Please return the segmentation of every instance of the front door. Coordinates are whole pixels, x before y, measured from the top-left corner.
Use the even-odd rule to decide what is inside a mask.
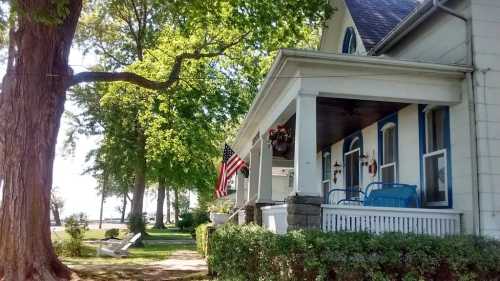
[[[346,193],[346,199],[359,199],[360,179],[360,149],[358,148],[350,151],[345,154],[345,178],[346,182],[345,186],[348,191]]]

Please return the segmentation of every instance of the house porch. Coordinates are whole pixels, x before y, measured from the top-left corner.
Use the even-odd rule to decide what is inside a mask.
[[[253,205],[252,216],[242,216],[245,222],[252,220],[278,233],[297,228],[322,228],[326,231],[357,231],[362,230],[375,232],[394,231],[426,233],[438,235],[456,233],[462,229],[460,218],[461,209],[453,206],[453,191],[448,190],[448,184],[452,182],[451,157],[453,149],[450,138],[446,147],[434,156],[422,150],[420,123],[424,115],[435,108],[443,108],[449,110],[461,103],[462,80],[467,69],[457,67],[383,60],[376,58],[355,58],[340,56],[291,52],[288,56],[282,53],[263,87],[263,91],[254,103],[234,146],[240,155],[244,156],[250,164],[250,176],[246,178],[240,174],[237,181],[237,206]],[[404,208],[390,208],[378,206],[365,206],[362,191],[369,183],[378,181],[403,183],[415,187],[418,203]],[[284,123],[295,140],[286,154],[277,155],[268,141],[268,130]],[[403,117],[394,122],[398,130],[397,141],[390,154],[379,147],[386,137],[381,127],[395,117]],[[435,185],[436,202],[428,202],[429,197],[425,190],[426,185]],[[437,176],[444,168],[450,180],[425,180]],[[368,163],[377,163],[374,173],[368,169]],[[384,161],[384,157],[390,157],[395,163]],[[333,189],[345,190],[333,195]],[[365,140],[352,147],[356,140]],[[426,169],[422,162],[429,162]],[[422,176],[426,172],[434,175]],[[357,188],[356,193],[350,188]]]

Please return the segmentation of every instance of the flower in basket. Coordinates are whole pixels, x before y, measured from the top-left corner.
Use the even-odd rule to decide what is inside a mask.
[[[273,129],[275,128],[269,130],[269,140],[275,151],[279,153],[283,153],[287,152],[289,148],[289,144],[292,142],[292,137],[289,132],[285,125],[278,125],[276,129]]]

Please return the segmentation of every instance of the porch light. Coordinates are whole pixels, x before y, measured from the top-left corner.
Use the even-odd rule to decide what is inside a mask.
[[[337,182],[337,176],[341,174],[342,170],[342,166],[336,161],[334,165],[333,166],[333,181],[335,185]]]
[[[360,161],[362,166],[368,166],[369,162],[369,156],[365,154],[364,154],[360,156]]]

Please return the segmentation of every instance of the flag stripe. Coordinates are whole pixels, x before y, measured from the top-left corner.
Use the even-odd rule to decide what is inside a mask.
[[[216,184],[216,189],[215,193],[217,197],[222,197],[227,196],[228,192],[228,184],[232,176],[239,170],[244,167],[247,167],[246,162],[239,157],[229,146],[230,145],[225,144],[223,155],[223,159],[220,170],[218,180]]]

